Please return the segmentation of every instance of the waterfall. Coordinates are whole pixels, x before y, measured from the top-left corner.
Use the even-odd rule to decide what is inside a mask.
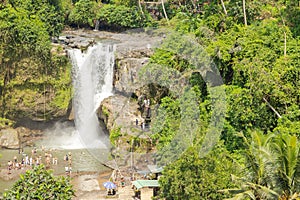
[[[102,100],[112,95],[113,68],[114,62],[114,53],[115,47],[111,44],[102,44],[100,43],[88,48],[86,52],[83,52],[79,49],[71,49],[69,52],[73,67],[73,83],[74,91],[73,106],[76,130],[80,138],[81,143],[87,148],[104,148],[108,146],[109,142],[108,138],[104,133],[99,124],[96,112]]]

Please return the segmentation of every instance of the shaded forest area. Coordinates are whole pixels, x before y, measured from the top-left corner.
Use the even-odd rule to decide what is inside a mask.
[[[125,0],[104,1],[82,0],[77,1],[67,0],[3,0],[0,6],[0,86],[1,126],[13,125],[14,119],[26,116],[47,119],[67,108],[72,95],[71,88],[70,64],[59,47],[52,49],[51,39],[57,37],[65,27],[94,29],[96,19],[100,22],[99,29],[122,31],[128,29],[153,27],[170,29],[185,35],[193,35],[197,44],[202,46],[217,68],[224,83],[221,87],[226,91],[226,112],[220,137],[221,139],[205,157],[199,156],[199,148],[204,140],[206,133],[212,131],[209,123],[215,109],[213,103],[215,96],[210,92],[200,74],[192,73],[188,79],[197,102],[197,108],[200,112],[196,121],[198,129],[194,130],[196,137],[189,138],[190,145],[178,155],[178,159],[166,165],[160,180],[162,197],[172,199],[300,199],[300,145],[299,141],[300,131],[300,44],[300,11],[299,2],[294,0],[277,1],[241,0],[172,0],[150,6],[143,1]],[[182,103],[186,100],[170,93],[160,100],[160,106],[165,110],[163,128],[158,120],[154,122],[151,138],[159,150],[164,149],[176,136],[178,129],[184,138],[186,134],[179,124],[189,116],[183,116]],[[162,48],[156,50],[147,66],[149,70],[155,70],[154,66],[158,65],[181,72],[192,70],[196,67],[175,53]],[[185,109],[195,110],[187,104]]]

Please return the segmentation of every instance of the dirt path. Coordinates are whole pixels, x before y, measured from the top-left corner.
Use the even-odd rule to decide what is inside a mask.
[[[110,177],[112,172],[106,172],[101,174],[95,173],[81,174],[73,177],[72,182],[76,191],[76,196],[73,200],[104,200],[110,198],[108,199],[127,200],[132,200],[133,198],[134,192],[132,189],[130,184],[128,184],[124,187],[119,187],[117,190],[117,195],[108,197],[107,194],[107,190],[103,187],[103,183],[109,180]]]

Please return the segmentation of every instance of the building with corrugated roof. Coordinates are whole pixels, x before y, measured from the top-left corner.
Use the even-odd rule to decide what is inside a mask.
[[[152,197],[157,195],[158,194],[159,186],[160,188],[158,180],[137,180],[132,182],[134,187],[135,187],[136,191],[135,196],[139,197],[140,199],[141,200],[148,200],[152,199]]]

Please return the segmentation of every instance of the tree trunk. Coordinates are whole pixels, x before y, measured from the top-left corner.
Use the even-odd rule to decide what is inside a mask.
[[[281,17],[283,25],[284,31],[284,57],[286,57],[287,43],[286,33],[285,22],[283,18],[284,17]]]
[[[164,6],[164,0],[161,0],[161,2],[164,14],[167,21],[169,24],[169,20]]]
[[[247,26],[247,22],[246,11],[246,7],[245,3],[246,5],[245,0],[243,0],[243,10],[244,18],[244,22],[245,26]]]
[[[287,45],[286,36],[286,32],[284,30],[284,57],[286,57],[286,48],[287,50],[286,43]]]
[[[141,4],[141,0],[138,1],[139,7],[140,9],[143,16],[144,16],[144,14]]]
[[[221,4],[223,8],[225,14],[227,17],[227,11],[223,0],[221,0]]]
[[[267,101],[265,97],[263,97],[263,99],[274,113],[276,114],[278,118],[281,118],[282,117],[271,104]]]

